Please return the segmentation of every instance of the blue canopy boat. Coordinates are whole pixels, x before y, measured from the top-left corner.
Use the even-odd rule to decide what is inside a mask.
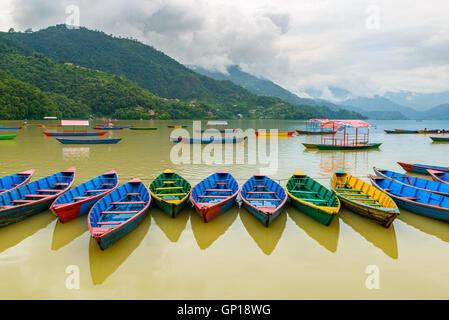
[[[198,139],[194,138],[185,138],[181,137],[175,138],[170,138],[170,140],[174,142],[193,143],[209,144],[210,143],[238,143],[242,142],[247,139],[246,135],[245,137],[241,137],[239,138],[235,137],[231,138],[216,138],[212,137],[208,138],[202,138]]]
[[[415,177],[387,170],[379,169],[375,167],[373,169],[377,176],[384,177],[382,178],[392,179],[398,182],[420,189],[445,196],[449,196],[449,185],[422,178]]]
[[[73,183],[75,175],[75,168],[71,168],[61,172],[51,175],[21,186],[15,189],[5,192],[0,195],[0,226],[5,226],[22,220],[30,216],[48,209],[53,201],[59,196],[69,190]]]
[[[427,169],[428,172],[431,176],[434,181],[449,185],[449,172],[446,172],[437,170]]]
[[[96,139],[77,139],[61,138],[57,138],[55,139],[64,144],[114,144],[118,143],[121,139],[122,138],[103,139],[104,138]]]
[[[106,249],[137,227],[145,218],[151,201],[151,197],[148,189],[138,178],[134,178],[118,188],[114,190],[101,199],[93,206],[88,215],[88,224],[91,235],[98,243],[102,250]]]
[[[192,189],[190,198],[195,207],[196,211],[206,223],[214,218],[223,214],[230,208],[231,208],[240,190],[240,187],[238,183],[231,174],[225,171],[221,171],[213,174],[199,183]]]
[[[50,208],[59,218],[60,222],[66,222],[87,214],[94,204],[101,198],[118,187],[119,181],[116,171],[112,170],[86,182],[63,194],[54,201]]]
[[[447,167],[438,166],[434,166],[422,164],[414,164],[399,162],[397,162],[405,171],[417,173],[425,175],[429,175],[428,169],[438,170],[441,171],[445,172],[449,172],[449,168]]]
[[[449,221],[449,197],[443,196],[397,182],[391,179],[370,175],[369,177],[373,186],[386,193],[391,197],[392,197],[398,206],[414,213],[421,215],[426,216],[440,220]]]
[[[242,187],[240,195],[244,205],[248,210],[251,213],[264,225],[268,227],[276,217],[278,217],[286,203],[288,197],[284,189],[276,182],[264,175],[258,174],[250,178]]]
[[[26,171],[11,175],[0,178],[0,194],[4,193],[5,192],[19,187],[27,183],[28,183],[35,171],[34,169],[31,169]]]

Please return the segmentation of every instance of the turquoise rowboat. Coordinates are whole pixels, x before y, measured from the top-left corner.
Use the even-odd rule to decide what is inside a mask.
[[[64,144],[114,144],[118,143],[121,139],[122,138],[104,139],[75,139],[61,138],[57,138],[55,139]]]

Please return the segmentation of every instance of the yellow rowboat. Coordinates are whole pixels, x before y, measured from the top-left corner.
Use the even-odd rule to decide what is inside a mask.
[[[332,176],[330,184],[332,189],[340,199],[344,206],[356,213],[374,220],[387,228],[389,227],[394,220],[399,214],[399,209],[395,203],[385,192],[381,191],[367,183],[341,170],[336,170]]]
[[[295,131],[277,132],[272,132],[268,131],[264,132],[259,132],[257,131],[255,132],[256,136],[281,136],[285,137],[287,136],[291,136],[293,135]]]

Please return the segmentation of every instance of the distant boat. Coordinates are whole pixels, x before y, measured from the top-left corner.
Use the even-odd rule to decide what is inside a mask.
[[[94,130],[123,130],[123,127],[111,127],[104,126],[100,127],[93,127]]]
[[[88,214],[88,224],[91,235],[97,242],[102,250],[106,249],[136,228],[145,218],[151,202],[151,196],[146,186],[138,178],[134,178],[97,201]]]
[[[121,139],[122,138],[104,139],[76,139],[60,138],[56,138],[56,140],[64,144],[114,144],[118,143]]]
[[[435,137],[431,136],[430,138],[435,142],[449,142],[449,137]]]
[[[435,129],[431,130],[418,130],[418,133],[421,134],[436,134],[440,133],[440,130],[438,129]]]
[[[21,125],[20,127],[0,127],[0,130],[20,130],[22,129]]]
[[[106,132],[64,132],[61,133],[57,132],[47,132],[45,131],[42,133],[48,136],[102,136],[106,134]]]
[[[15,189],[27,183],[28,183],[35,171],[34,169],[30,169],[30,170],[25,171],[8,176],[7,176],[0,178],[0,194],[10,190]]]
[[[417,134],[418,132],[418,130],[402,130],[397,129],[393,130],[384,130],[386,133],[391,134]]]
[[[38,127],[43,128],[51,128],[58,127],[62,127],[62,126],[61,124],[53,125],[48,125],[38,124]]]
[[[248,137],[244,137],[236,138],[238,137],[226,138],[216,138],[212,137],[208,138],[202,138],[198,139],[194,138],[187,138],[179,137],[177,138],[170,138],[170,140],[174,142],[191,143],[199,143],[203,144],[216,143],[240,143],[246,140],[247,138]]]
[[[319,131],[313,130],[315,131],[301,130],[296,130],[296,132],[300,135],[331,135],[336,134],[337,131],[332,131],[332,129],[328,130],[323,130]]]
[[[283,131],[277,132],[273,132],[267,131],[265,132],[257,131],[255,132],[256,136],[291,136],[296,132],[294,131],[289,131],[281,132]]]
[[[243,184],[240,194],[243,204],[247,210],[265,226],[267,227],[279,216],[283,209],[288,198],[287,194],[283,188],[278,183],[264,175],[260,174],[256,174]]]
[[[17,135],[18,134],[14,134],[12,135],[0,135],[0,140],[10,140],[14,139]]]
[[[108,172],[88,181],[61,195],[54,201],[50,208],[59,218],[60,222],[66,222],[87,214],[95,203],[101,198],[118,187],[119,183],[116,171],[113,170]]]
[[[447,167],[438,166],[434,166],[422,164],[414,164],[399,162],[397,162],[405,171],[417,173],[425,175],[429,175],[428,169],[431,169],[445,172],[449,172],[449,168]]]
[[[324,144],[303,143],[304,146],[308,149],[329,150],[355,150],[374,149],[378,149],[382,143],[363,143],[348,145],[325,144]]]
[[[178,128],[187,128],[187,126],[185,125],[169,125],[168,128],[173,128],[171,129]]]
[[[75,175],[75,168],[71,168],[61,172],[51,175],[21,186],[15,189],[5,192],[0,195],[0,226],[5,226],[22,220],[30,216],[48,209],[53,201],[59,196],[69,190],[73,183]]]
[[[155,127],[131,127],[130,130],[156,130],[159,128]]]
[[[194,187],[191,192],[190,199],[193,204],[197,212],[205,223],[223,214],[232,207],[240,190],[240,187],[238,183],[231,174],[225,171],[220,171],[215,173],[203,180]]]

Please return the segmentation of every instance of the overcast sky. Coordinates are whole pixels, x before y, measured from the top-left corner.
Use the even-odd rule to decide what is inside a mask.
[[[408,90],[422,92],[435,92],[449,90],[449,0],[412,1],[408,0],[257,0],[126,0],[0,0],[0,30],[6,31],[11,27],[22,31],[30,27],[35,30],[66,22],[67,17],[66,8],[71,4],[79,7],[81,26],[122,36],[133,37],[160,50],[182,63],[197,65],[210,69],[223,70],[226,66],[234,64],[240,65],[244,71],[267,78],[296,93],[300,93],[307,88],[321,89],[327,86],[335,86],[347,89],[358,95],[381,94],[386,91]]]

